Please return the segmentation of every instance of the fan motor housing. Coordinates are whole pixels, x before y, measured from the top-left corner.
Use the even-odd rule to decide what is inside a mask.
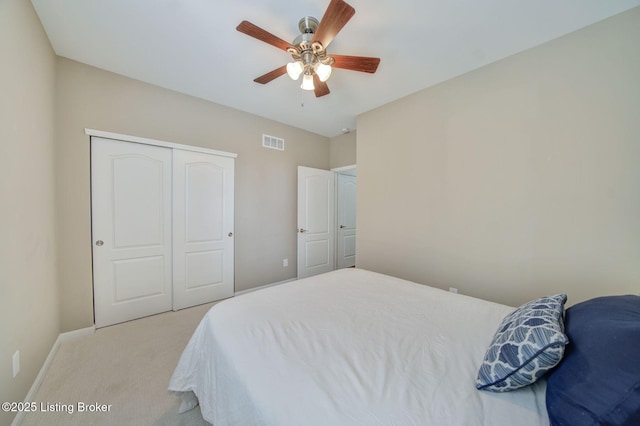
[[[309,33],[315,33],[319,25],[319,20],[310,16],[301,18],[298,24],[299,29],[302,34]]]
[[[304,44],[310,46],[312,42],[314,34],[312,33],[304,33],[295,38],[292,44],[295,46],[299,46],[300,47]],[[303,47],[302,50],[306,50]]]
[[[298,25],[301,34],[295,38],[292,44],[301,48],[301,50],[305,50],[310,47],[315,33],[318,27],[319,22],[316,18],[309,16],[301,18]]]

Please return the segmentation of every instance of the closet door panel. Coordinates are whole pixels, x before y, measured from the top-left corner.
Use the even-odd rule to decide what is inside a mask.
[[[171,276],[172,255],[171,238],[171,149],[93,137],[92,142],[92,221],[95,319],[97,328],[170,310],[172,305]]]
[[[224,222],[223,218],[224,186],[224,167],[206,162],[208,163],[193,163],[184,165],[184,189],[187,195],[185,216],[186,234],[186,243],[212,242],[220,242],[223,238],[223,230]],[[184,153],[179,155],[183,157]]]
[[[166,190],[164,178],[165,171],[163,161],[155,158],[130,155],[113,159],[111,172],[113,177],[112,193],[114,236],[114,247],[119,249],[158,245],[162,245],[164,241],[164,223],[167,218],[163,206],[165,199],[164,191]],[[140,147],[136,147],[138,151]]]
[[[234,160],[231,158],[189,151],[173,150],[173,193],[174,197],[173,220],[173,245],[174,249],[173,266],[173,308],[176,310],[233,296],[234,288],[233,253],[234,249],[233,228],[233,196]]]
[[[224,258],[223,250],[208,251],[189,253],[185,254],[186,265],[185,266],[186,275],[185,286],[187,290],[195,289],[210,285],[215,285],[223,282]]]

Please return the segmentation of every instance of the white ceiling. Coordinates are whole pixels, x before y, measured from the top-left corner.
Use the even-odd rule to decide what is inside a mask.
[[[331,137],[340,134],[343,128],[355,128],[357,115],[412,93],[573,31],[638,5],[640,0],[376,0],[347,0],[357,12],[328,48],[328,53],[380,57],[382,62],[374,75],[336,68],[328,82],[332,94],[316,99],[312,92],[304,92],[285,75],[266,85],[254,84],[253,79],[290,61],[287,53],[236,31],[235,27],[245,19],[285,40],[292,41],[298,34],[297,22],[304,16],[322,17],[330,0],[240,0],[232,1],[194,0],[32,0],[56,54],[103,69]]]

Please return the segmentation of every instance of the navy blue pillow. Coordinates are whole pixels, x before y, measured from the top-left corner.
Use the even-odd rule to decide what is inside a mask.
[[[546,403],[551,424],[559,426],[590,425],[640,425],[640,297],[628,295],[595,298],[575,305],[566,310],[565,323],[565,330],[570,342],[566,347],[564,357],[557,367],[548,374],[547,382]]]

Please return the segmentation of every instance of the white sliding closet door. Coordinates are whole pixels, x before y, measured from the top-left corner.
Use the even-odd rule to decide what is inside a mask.
[[[199,149],[171,143],[132,137],[128,141],[115,139],[114,133],[112,138],[107,135],[91,135],[92,222],[95,326],[102,327],[171,310],[176,310],[234,296],[234,176],[235,154]]]
[[[233,296],[234,292],[234,240],[233,235],[234,177],[234,159],[197,152],[174,150],[173,165],[173,249],[173,309],[176,310]]]
[[[96,328],[170,310],[172,305],[171,269],[172,265],[171,214],[172,150],[166,148],[93,137],[91,142],[93,266],[94,274],[94,298]]]

